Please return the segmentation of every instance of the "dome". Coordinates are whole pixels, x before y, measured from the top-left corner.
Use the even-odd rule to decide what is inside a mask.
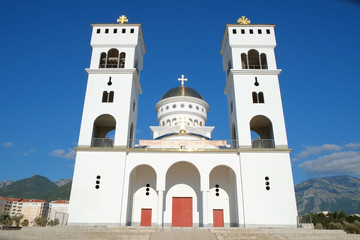
[[[199,92],[192,88],[183,86],[178,86],[180,87],[175,87],[169,90],[162,96],[161,100],[172,97],[181,96],[185,96],[198,98],[205,101],[204,99]]]

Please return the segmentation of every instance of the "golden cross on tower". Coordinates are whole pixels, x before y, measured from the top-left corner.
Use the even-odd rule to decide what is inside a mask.
[[[250,20],[244,16],[243,16],[237,20],[238,25],[239,24],[246,25],[250,24]]]
[[[181,75],[181,78],[178,78],[178,81],[181,81],[182,88],[184,85],[184,81],[187,81],[189,79],[185,78],[184,79],[184,75]]]
[[[128,22],[128,20],[125,15],[123,15],[118,18],[120,19],[117,19],[117,23],[119,23],[123,24]]]

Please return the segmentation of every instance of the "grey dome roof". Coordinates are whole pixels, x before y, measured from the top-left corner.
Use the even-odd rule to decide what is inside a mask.
[[[204,99],[199,92],[192,88],[183,86],[178,86],[180,87],[175,87],[169,90],[162,96],[161,100],[172,97],[181,96],[185,96],[198,98],[202,100],[204,100]]]

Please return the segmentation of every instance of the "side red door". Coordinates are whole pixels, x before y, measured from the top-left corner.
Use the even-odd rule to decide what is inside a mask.
[[[141,221],[140,226],[151,226],[151,219],[152,213],[152,209],[141,209]]]
[[[192,198],[190,197],[173,197],[172,206],[172,226],[175,227],[191,227],[193,226],[192,213]]]
[[[224,220],[223,213],[223,209],[213,209],[213,226],[216,227],[224,227]]]

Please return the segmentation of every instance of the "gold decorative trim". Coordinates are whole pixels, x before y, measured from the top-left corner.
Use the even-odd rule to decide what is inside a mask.
[[[250,24],[250,20],[244,16],[243,16],[237,20],[237,23],[242,25],[246,25]]]

